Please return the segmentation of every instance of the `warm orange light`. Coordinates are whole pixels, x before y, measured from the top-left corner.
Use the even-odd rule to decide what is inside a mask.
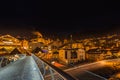
[[[57,67],[62,67],[65,66],[61,64],[54,61],[53,60],[52,64]]]

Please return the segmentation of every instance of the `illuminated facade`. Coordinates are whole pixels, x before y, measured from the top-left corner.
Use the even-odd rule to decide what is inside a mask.
[[[22,48],[24,49],[28,49],[29,48],[28,41],[24,39],[24,40],[21,41]]]
[[[34,50],[36,47],[43,48],[45,44],[46,45],[47,45],[53,41],[50,39],[44,39],[42,34],[39,32],[33,32],[35,36],[36,34],[37,36],[37,37],[33,39],[30,40],[29,44],[29,48],[30,50]]]
[[[81,49],[76,49],[78,48],[74,49],[76,48],[72,49],[63,49],[59,50],[59,59],[65,63],[65,64],[69,64],[74,63],[72,64],[79,62],[80,61],[84,61],[85,59],[85,50]]]
[[[86,59],[90,61],[97,61],[105,59],[105,58],[107,51],[106,50],[102,50],[99,48],[95,48],[97,49],[91,49],[86,52]]]
[[[4,48],[9,51],[11,51],[15,48],[21,47],[21,42],[17,39],[9,35],[3,35],[5,36],[1,36],[0,39],[0,49],[3,48]]]

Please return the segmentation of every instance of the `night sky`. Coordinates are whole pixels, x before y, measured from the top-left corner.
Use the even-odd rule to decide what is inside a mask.
[[[10,0],[11,1],[5,1],[1,2],[0,15],[0,34],[5,34],[9,33],[15,35],[27,35],[32,31],[33,31],[37,30],[46,35],[49,35],[66,36],[70,34],[94,34],[98,34],[106,32],[111,32],[117,30],[119,30],[120,24],[120,11],[118,8],[118,3],[111,2],[97,1],[90,1],[92,0],[87,1],[83,1],[83,0],[78,2],[72,1],[54,1],[48,0],[50,1],[46,1],[38,0],[40,1],[30,0],[16,0],[15,2]]]

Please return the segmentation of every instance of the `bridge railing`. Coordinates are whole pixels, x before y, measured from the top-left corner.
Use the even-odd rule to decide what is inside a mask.
[[[25,56],[24,54],[18,54],[18,58],[14,58],[15,56],[12,55],[8,56],[1,56],[0,59],[0,68],[5,66],[18,60],[19,60],[20,57],[21,58]],[[11,60],[10,58],[11,56]]]
[[[36,56],[32,54],[32,55],[38,66],[45,80],[76,80],[74,78],[65,72],[60,69],[56,67],[44,60],[39,58]]]

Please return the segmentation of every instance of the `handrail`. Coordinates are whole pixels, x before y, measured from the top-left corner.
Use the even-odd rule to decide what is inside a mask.
[[[47,64],[53,69],[56,71],[57,71],[57,73],[61,75],[68,80],[76,80],[74,78],[65,72],[58,68],[49,63],[42,59],[41,60],[43,61]]]
[[[44,60],[40,58],[39,58],[36,56],[32,54],[32,56],[36,57],[37,58],[42,61],[55,71],[65,80],[77,80],[65,72],[60,69],[56,67]]]

